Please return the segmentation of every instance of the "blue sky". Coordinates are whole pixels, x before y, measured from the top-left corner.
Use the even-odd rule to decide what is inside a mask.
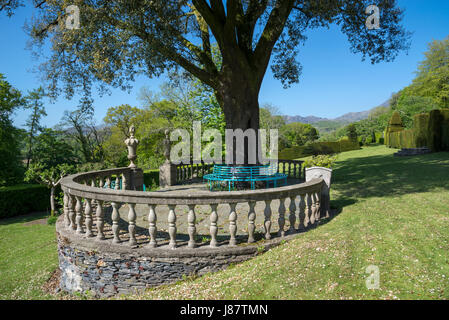
[[[337,28],[313,30],[307,33],[308,39],[300,49],[299,60],[303,66],[303,72],[299,83],[286,90],[282,88],[281,83],[273,78],[271,72],[268,70],[263,83],[259,99],[260,104],[271,103],[279,107],[280,111],[286,115],[312,115],[330,118],[337,117],[345,113],[367,110],[386,101],[392,93],[401,89],[412,81],[418,63],[423,60],[423,54],[427,49],[428,43],[434,39],[441,40],[449,35],[449,0],[398,0],[400,7],[405,8],[404,24],[407,30],[413,32],[412,43],[408,55],[401,53],[394,62],[372,65],[368,60],[362,63],[360,55],[355,55],[350,52],[346,37]],[[4,14],[0,14],[0,42],[2,46],[0,53],[0,70],[11,84],[23,92],[36,88],[40,85],[39,75],[32,72],[38,63],[33,59],[30,51],[25,49],[27,39],[23,27],[25,21],[30,19],[33,11],[29,8],[20,8],[13,17],[7,18]],[[147,86],[154,91],[158,91],[159,86],[164,79],[150,79],[143,77],[136,79],[133,90],[129,93],[114,89],[111,95],[101,97],[94,95],[95,116],[98,121],[102,121],[108,107],[124,104],[139,106],[138,95],[141,86]],[[65,110],[74,110],[78,102],[76,98],[71,101],[60,98],[55,104],[46,103],[47,116],[42,123],[50,127],[56,125],[60,120]],[[28,116],[27,111],[19,110],[14,117],[15,125],[22,126]]]

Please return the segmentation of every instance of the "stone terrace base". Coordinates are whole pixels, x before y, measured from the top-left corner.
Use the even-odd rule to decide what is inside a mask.
[[[77,292],[85,293],[87,291],[96,296],[105,297],[123,293],[130,293],[147,288],[175,282],[186,276],[199,275],[224,269],[230,264],[245,261],[266,250],[296,236],[297,234],[291,234],[284,237],[249,245],[211,249],[207,246],[193,249],[181,247],[174,250],[163,248],[130,248],[127,243],[113,244],[109,241],[96,241],[95,238],[87,239],[66,230],[62,216],[57,222],[56,228],[58,241],[59,266],[61,270],[60,286],[62,290],[72,293]]]
[[[404,148],[393,155],[397,157],[408,156],[413,156],[427,154],[431,153],[431,150],[426,147],[421,147],[423,148]]]

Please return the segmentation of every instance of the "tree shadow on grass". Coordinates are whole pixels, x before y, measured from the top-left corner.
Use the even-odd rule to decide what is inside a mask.
[[[26,214],[12,217],[2,218],[0,220],[0,225],[6,225],[18,223],[25,223],[40,219],[46,218],[48,217],[50,213],[48,212],[33,212],[35,213]]]
[[[449,190],[449,152],[441,152],[432,154],[410,157],[395,157],[392,155],[374,156],[370,157],[348,159],[337,164],[333,174],[331,187],[338,197],[331,204],[339,206],[344,204],[339,202],[345,201],[349,199],[355,200],[363,198],[391,196],[431,191],[437,188],[442,188]]]

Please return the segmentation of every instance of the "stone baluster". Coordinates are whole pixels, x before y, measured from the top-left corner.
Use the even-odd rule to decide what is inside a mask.
[[[113,202],[111,202],[112,210],[112,214],[111,216],[113,224],[112,227],[113,235],[114,237],[112,241],[113,243],[117,244],[121,242],[119,235],[119,222],[120,218],[119,211],[119,203]]]
[[[76,218],[76,232],[77,234],[81,234],[84,233],[83,226],[82,206],[82,202],[81,197],[77,196],[75,196],[76,202],[75,208]]]
[[[304,230],[307,224],[305,209],[306,206],[305,201],[305,195],[303,194],[300,195],[299,210],[299,230],[302,231]]]
[[[106,176],[106,185],[109,190],[111,187],[111,179],[109,175],[107,178]]]
[[[175,249],[176,247],[176,233],[177,229],[176,226],[176,222],[175,205],[169,205],[169,211],[168,218],[169,230],[168,228],[170,239],[169,246],[171,249]]]
[[[285,202],[286,198],[281,198],[278,212],[279,212],[279,216],[278,220],[279,228],[278,235],[282,237],[285,236],[285,232],[284,228],[285,222],[285,211],[286,213]]]
[[[315,199],[314,199],[316,210],[316,221],[319,221],[321,219],[320,202],[320,193],[319,191],[315,193],[314,194]]]
[[[100,240],[104,240],[105,238],[103,228],[104,230],[104,216],[103,205],[103,201],[99,200],[97,200],[96,203],[96,215],[97,235],[97,239]]]
[[[271,215],[272,217],[271,204],[272,200],[265,200],[265,207],[264,214],[265,218],[264,222],[265,236],[266,241],[271,239],[271,233],[270,235],[271,227]]]
[[[135,204],[131,203],[128,203],[129,209],[128,216],[128,220],[129,226],[128,224],[129,240],[129,245],[131,246],[135,246],[137,245],[137,241],[135,236],[136,220],[137,216],[135,210]]]
[[[307,215],[309,218],[309,226],[313,225],[315,222],[315,217],[313,209],[312,193],[308,193],[307,196],[307,203],[306,207]]]
[[[122,176],[122,190],[127,190],[127,183],[128,181],[126,173],[123,173]]]
[[[254,234],[255,232],[255,223],[256,215],[254,207],[255,209],[256,202],[254,201],[250,201],[249,203],[248,222],[248,243],[252,243],[255,242]]]
[[[113,189],[118,190],[120,189],[120,176],[121,175],[117,174],[115,180],[115,188]]]
[[[64,216],[65,226],[68,227],[70,226],[69,206],[69,196],[67,192],[64,192],[64,199],[63,197],[64,203]]]
[[[189,207],[188,218],[188,230],[189,238],[188,247],[191,248],[195,248],[196,246],[195,238],[196,234],[196,220],[195,209],[195,205],[191,204],[187,207]]]
[[[75,212],[76,201],[75,197],[73,195],[69,195],[69,207],[70,225],[70,229],[75,230],[76,230],[76,210]]]
[[[236,205],[238,204],[234,203],[230,203],[230,209],[229,220],[230,224],[229,227],[230,235],[229,246],[236,246],[237,244],[236,235],[237,227],[236,220],[237,222]]]
[[[93,223],[92,214],[92,204],[91,206],[92,200],[90,199],[85,199],[85,217],[86,233],[86,237],[93,237],[92,228]]]
[[[290,196],[289,214],[289,218],[290,226],[289,231],[290,233],[294,233],[296,230],[295,231],[296,215],[296,203],[295,205],[296,196]]]
[[[217,247],[217,234],[218,230],[217,223],[218,220],[217,207],[219,205],[215,204],[211,204],[210,206],[212,210],[210,217],[210,234],[211,236],[210,247]]]
[[[311,193],[312,205],[312,214],[314,218],[314,223],[317,223],[318,221],[318,217],[317,219],[318,214],[317,210],[316,201],[315,192],[313,192]]]
[[[149,210],[149,214],[148,218],[149,224],[149,229],[150,241],[148,245],[148,247],[152,248],[156,248],[157,246],[156,233],[157,235],[157,229],[156,225],[157,217],[155,210],[155,206],[152,204],[148,204]]]

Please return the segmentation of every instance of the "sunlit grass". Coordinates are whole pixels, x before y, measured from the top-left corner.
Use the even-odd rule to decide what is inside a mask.
[[[253,259],[231,267],[224,271],[182,281],[176,284],[152,289],[143,294],[124,297],[130,299],[344,299],[448,299],[449,293],[449,153],[439,153],[407,158],[393,158],[394,150],[379,146],[340,154],[334,170],[332,189],[332,206],[339,212],[333,219],[312,230]],[[45,294],[40,288],[57,266],[57,253],[54,226],[40,225],[24,226],[23,222],[43,216],[0,220],[0,299],[60,298]],[[368,276],[365,269],[371,265],[379,266],[380,275],[380,290],[367,290],[365,282]]]
[[[46,214],[34,214],[30,215],[0,220],[0,299],[40,299],[51,298],[51,296],[44,293],[41,288],[44,283],[48,280],[51,274],[58,267],[57,249],[57,245],[54,225],[41,224],[25,225],[25,223],[39,219],[45,218]]]

